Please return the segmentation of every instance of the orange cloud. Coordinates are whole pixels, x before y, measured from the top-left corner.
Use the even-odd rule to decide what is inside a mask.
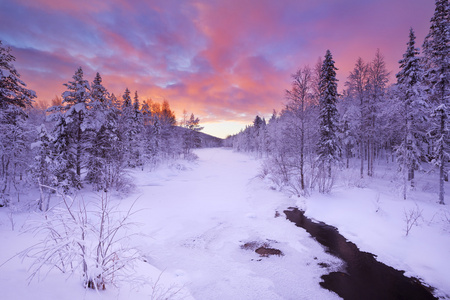
[[[296,0],[255,0],[129,1],[123,0],[103,1],[97,0],[63,1],[42,0],[30,1],[20,0],[2,3],[0,13],[0,37],[5,44],[11,45],[17,58],[16,66],[29,87],[36,91],[40,99],[50,99],[64,91],[63,83],[69,81],[78,66],[82,66],[87,79],[92,80],[96,72],[100,72],[109,91],[121,97],[126,87],[133,91],[138,90],[141,99],[168,100],[180,117],[183,109],[200,116],[206,122],[215,123],[225,121],[242,122],[251,122],[256,114],[270,114],[273,108],[279,110],[284,105],[284,90],[290,87],[290,75],[301,66],[308,64],[312,67],[330,48],[338,68],[339,89],[343,88],[347,76],[360,56],[366,61],[371,61],[378,47],[385,57],[388,68],[395,74],[398,69],[398,62],[405,50],[409,26],[413,26],[416,31],[419,45],[427,32],[434,5],[430,0],[341,0],[300,1]]]

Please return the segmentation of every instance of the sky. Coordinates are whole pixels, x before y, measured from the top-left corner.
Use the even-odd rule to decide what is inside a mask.
[[[184,110],[199,117],[206,133],[221,137],[236,133],[258,115],[269,117],[273,110],[281,110],[286,102],[285,91],[291,87],[291,74],[304,65],[314,66],[327,49],[331,50],[337,69],[339,90],[343,89],[346,79],[359,57],[368,62],[372,60],[377,50],[381,51],[393,80],[398,70],[398,63],[406,49],[410,26],[416,31],[419,49],[429,29],[429,23],[434,11],[434,1],[428,0],[195,0],[108,0],[0,0],[0,39],[4,45],[10,46],[16,59],[15,66],[28,87],[36,91],[39,101],[49,101],[65,91],[64,83],[70,81],[79,65],[83,68],[85,79],[92,81],[97,71],[101,74],[105,87],[117,96],[122,96],[126,88],[137,91],[141,100],[152,99],[160,102],[166,98],[180,120]]]

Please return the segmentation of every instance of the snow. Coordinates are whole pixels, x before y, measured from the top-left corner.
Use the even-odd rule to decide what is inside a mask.
[[[408,198],[404,201],[401,193],[402,187],[391,177],[397,165],[393,164],[389,166],[376,166],[377,173],[370,181],[366,179],[362,188],[349,187],[348,183],[336,186],[330,194],[324,195],[317,193],[308,198],[298,199],[297,205],[306,209],[306,215],[338,228],[340,233],[349,240],[357,245],[361,250],[375,254],[378,260],[397,269],[405,271],[405,275],[419,278],[427,284],[437,289],[436,295],[450,299],[450,283],[448,276],[450,266],[450,210],[447,205],[441,205],[437,203],[438,182],[437,178],[438,174],[428,174],[416,172],[416,189],[408,191]],[[406,227],[405,214],[411,211],[420,211],[422,215],[406,237]],[[358,174],[349,175],[344,171],[342,177],[358,178]]]
[[[283,210],[294,205],[306,210],[306,215],[337,227],[344,236],[363,250],[376,254],[379,260],[399,269],[405,270],[407,276],[416,276],[438,289],[437,295],[450,295],[450,283],[447,279],[450,268],[450,226],[446,217],[450,218],[449,207],[437,204],[433,183],[422,180],[418,174],[416,191],[409,192],[407,200],[403,200],[396,187],[388,184],[390,171],[377,171],[374,182],[355,180],[359,175],[342,172],[338,185],[327,195],[313,193],[309,198],[292,198],[271,188],[267,182],[259,177],[261,162],[248,155],[218,148],[195,150],[200,159],[195,162],[177,161],[149,172],[135,170],[131,172],[135,185],[135,193],[127,195],[113,194],[113,201],[125,211],[136,201],[133,221],[138,225],[128,241],[146,258],[135,266],[134,275],[144,280],[122,281],[118,287],[110,286],[104,291],[85,290],[81,284],[81,274],[67,275],[53,269],[45,276],[28,284],[27,277],[31,261],[14,255],[40,240],[24,230],[29,222],[37,218],[37,213],[16,211],[11,213],[5,208],[0,209],[0,286],[3,299],[160,299],[166,294],[175,293],[172,299],[340,299],[337,295],[320,287],[321,275],[341,269],[342,262],[329,254],[303,230],[284,218]],[[284,252],[282,256],[261,257],[252,250],[241,246],[252,241],[259,245],[265,243]],[[404,212],[419,207],[423,212],[419,225],[412,228],[409,235],[405,236]],[[98,195],[84,191],[82,195],[85,199],[95,199]],[[323,268],[317,264],[324,262],[331,267]],[[274,217],[277,210],[282,216]]]
[[[258,177],[260,162],[246,155],[223,149],[204,149],[196,152],[200,159],[195,163],[177,162],[152,172],[133,171],[137,192],[121,199],[117,194],[115,200],[125,211],[137,199],[133,221],[138,223],[139,236],[132,237],[130,242],[141,251],[147,262],[139,262],[134,273],[146,279],[147,285],[139,285],[140,281],[125,282],[118,288],[109,286],[106,291],[83,290],[79,275],[67,276],[53,269],[46,277],[27,285],[27,270],[32,262],[12,256],[38,240],[20,228],[26,219],[33,219],[35,215],[27,213],[14,214],[16,224],[15,231],[11,230],[5,209],[1,210],[0,243],[9,246],[0,248],[0,257],[7,259],[14,257],[0,267],[0,288],[5,299],[158,299],[152,293],[156,290],[159,295],[170,289],[180,291],[172,299],[340,299],[337,295],[320,287],[320,276],[330,271],[317,265],[325,261],[333,271],[341,267],[341,261],[324,252],[323,248],[303,230],[281,217],[275,218],[275,212],[291,205],[292,201],[280,193],[269,189]],[[283,256],[261,257],[251,249],[242,249],[242,245],[250,242],[265,243],[284,252]],[[86,193],[82,196],[87,198],[96,196]]]

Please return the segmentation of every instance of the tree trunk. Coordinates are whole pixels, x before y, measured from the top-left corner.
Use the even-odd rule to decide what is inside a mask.
[[[362,179],[364,176],[364,146],[362,140],[360,143],[360,175]]]
[[[76,154],[76,174],[79,176],[81,176],[81,161],[80,163],[81,157],[81,128],[78,128],[77,137]]]
[[[444,174],[445,170],[446,158],[444,154],[444,146],[443,144],[440,148],[439,155],[441,159],[440,168],[440,176],[439,181],[440,179],[439,199],[439,204],[445,205],[444,198],[444,184],[445,176]],[[441,114],[440,134],[442,137],[445,133],[445,118],[444,113]],[[442,142],[445,143],[445,141]]]
[[[301,189],[303,190],[305,189],[304,176],[304,147],[305,149],[304,140],[304,127],[305,129],[304,123],[305,123],[304,119],[303,102],[302,103],[302,116],[301,127],[302,125],[301,132],[301,136],[300,155],[300,171]]]

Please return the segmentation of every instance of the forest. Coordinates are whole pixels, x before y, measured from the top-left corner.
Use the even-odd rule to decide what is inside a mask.
[[[229,137],[226,144],[239,151],[253,152],[268,157],[267,170],[279,184],[293,190],[299,195],[308,195],[308,190],[317,188],[320,192],[329,192],[333,184],[335,172],[343,167],[348,168],[351,159],[359,159],[360,177],[372,177],[377,160],[396,162],[404,178],[404,198],[415,183],[415,174],[425,164],[435,166],[439,173],[439,203],[444,204],[444,183],[448,181],[449,158],[448,109],[450,98],[450,61],[449,10],[447,1],[437,1],[429,32],[420,51],[416,44],[414,30],[410,29],[404,54],[400,61],[395,83],[389,84],[389,75],[382,53],[378,49],[370,63],[358,58],[339,95],[335,64],[330,51],[312,67],[303,65],[292,77],[292,85],[286,92],[286,106],[280,113],[274,112],[268,121],[257,116],[252,124],[238,134]],[[128,87],[122,96],[117,97],[106,90],[99,72],[91,83],[83,77],[82,67],[78,68],[70,81],[64,84],[66,89],[61,98],[56,97],[49,109],[39,103],[34,105],[35,92],[27,88],[13,64],[15,58],[10,48],[0,44],[0,97],[0,144],[0,205],[5,206],[14,199],[19,202],[20,195],[31,183],[41,188],[40,208],[51,193],[48,189],[60,188],[67,192],[89,183],[97,190],[114,188],[121,189],[126,187],[124,169],[155,165],[162,160],[182,155],[191,156],[190,150],[199,145],[198,136],[174,130],[177,121],[168,101],[164,100],[162,104],[151,100],[141,101],[136,90],[133,99]],[[185,114],[180,125],[195,132],[200,130],[199,119]]]
[[[0,44],[1,62],[1,133],[0,206],[8,206],[13,201],[20,201],[20,194],[26,193],[32,187],[39,188],[41,196],[37,204],[40,210],[47,210],[50,198],[57,188],[69,194],[89,184],[95,190],[128,190],[130,183],[125,170],[129,168],[154,168],[162,161],[182,156],[186,159],[195,159],[195,154],[191,153],[191,149],[201,146],[202,142],[198,133],[202,128],[197,117],[185,113],[179,125],[167,99],[160,103],[148,99],[141,104],[137,91],[131,100],[131,92],[126,88],[124,94],[118,99],[114,94],[110,94],[103,85],[101,75],[97,73],[92,83],[84,79],[82,67],[78,68],[73,76],[73,80],[64,84],[67,90],[59,97],[52,100],[52,106],[46,109],[43,103],[33,104],[36,95],[34,91],[27,89],[13,63],[15,59],[10,49]]]
[[[239,151],[253,152],[266,159],[264,171],[277,186],[299,196],[305,196],[315,189],[323,193],[331,192],[338,171],[350,167],[352,161],[356,161],[362,178],[372,178],[377,162],[396,163],[403,182],[403,198],[407,198],[408,190],[415,188],[415,173],[424,170],[423,166],[432,166],[431,172],[439,172],[439,203],[444,205],[444,184],[448,181],[450,140],[449,135],[450,67],[449,7],[447,1],[437,1],[435,13],[431,21],[430,30],[423,43],[421,52],[417,46],[414,30],[410,29],[403,58],[399,61],[399,71],[395,74],[396,82],[390,85],[388,72],[382,53],[378,49],[373,59],[367,63],[359,57],[344,84],[343,92],[339,95],[335,62],[330,51],[312,67],[302,65],[292,77],[292,86],[286,92],[286,106],[280,113],[274,111],[269,121],[257,115],[252,124],[238,134],[228,137],[226,144]]]

